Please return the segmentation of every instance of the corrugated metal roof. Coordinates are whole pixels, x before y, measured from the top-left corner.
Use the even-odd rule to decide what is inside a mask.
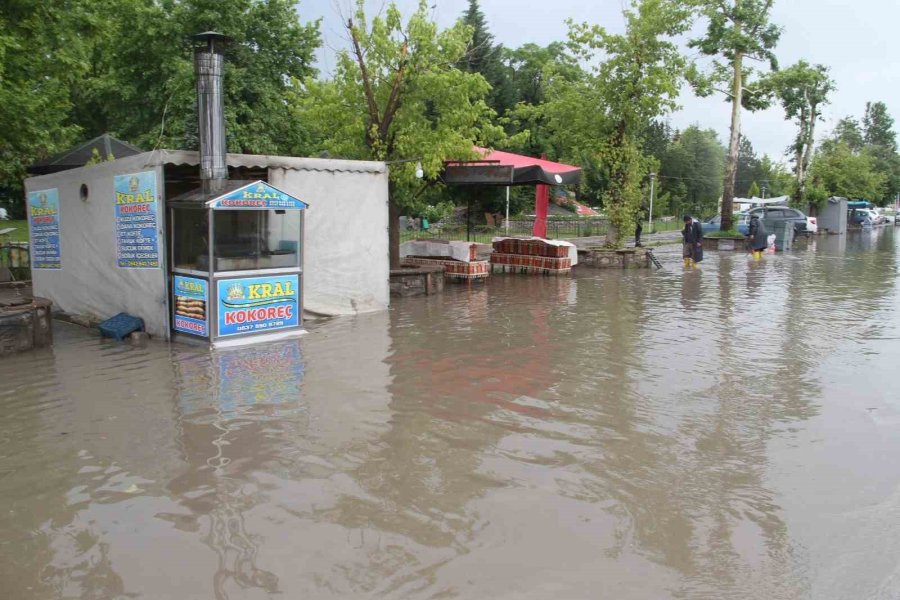
[[[227,153],[227,166],[234,167],[281,168],[290,170],[328,172],[377,173],[385,173],[387,168],[384,162],[278,156],[268,155],[256,155]],[[194,151],[166,150],[157,150],[152,154],[158,154],[158,160],[152,161],[156,164],[188,165],[193,166],[199,165],[199,153]]]

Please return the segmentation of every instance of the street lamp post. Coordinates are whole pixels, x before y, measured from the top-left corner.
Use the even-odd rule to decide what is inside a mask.
[[[653,228],[653,213],[654,191],[654,186],[656,178],[656,173],[650,173],[650,181],[651,185],[650,192],[650,202],[649,217],[649,221],[648,225],[649,233],[654,233]]]

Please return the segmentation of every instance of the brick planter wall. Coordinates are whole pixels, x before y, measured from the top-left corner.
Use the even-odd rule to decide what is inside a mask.
[[[444,272],[444,279],[451,281],[476,281],[486,279],[490,273],[490,266],[488,261],[471,260],[469,263],[447,258],[421,257],[409,256],[403,259],[402,265],[411,265],[438,267],[443,268]]]
[[[495,251],[491,256],[491,269],[497,273],[530,273],[552,275],[568,274],[571,270],[571,258],[562,258],[500,253]]]

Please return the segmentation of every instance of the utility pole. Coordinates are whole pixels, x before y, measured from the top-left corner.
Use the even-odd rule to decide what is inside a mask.
[[[506,236],[509,236],[509,221],[510,199],[510,186],[506,186],[506,211],[505,232]]]
[[[653,213],[654,191],[654,186],[657,174],[653,171],[650,175],[650,181],[651,185],[650,192],[650,200],[649,221],[648,225],[649,233],[654,233],[653,228]]]
[[[761,187],[762,197],[762,199],[766,199],[767,186],[768,182],[767,180],[764,180]]]

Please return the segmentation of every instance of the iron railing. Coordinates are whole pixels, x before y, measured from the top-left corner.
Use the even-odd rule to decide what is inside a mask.
[[[0,245],[0,267],[5,267],[10,271],[14,280],[21,281],[31,280],[30,257],[29,243],[25,242],[7,242]]]
[[[500,226],[472,225],[468,227],[464,224],[435,224],[427,229],[417,229],[409,228],[401,231],[400,242],[419,239],[465,240],[482,243],[489,243],[493,237],[504,236],[523,237],[532,236],[534,221],[529,219],[520,220],[510,220],[508,230],[504,223]],[[606,235],[607,230],[607,221],[603,219],[574,219],[562,220],[552,219],[547,222],[547,239],[567,239],[581,237]]]

